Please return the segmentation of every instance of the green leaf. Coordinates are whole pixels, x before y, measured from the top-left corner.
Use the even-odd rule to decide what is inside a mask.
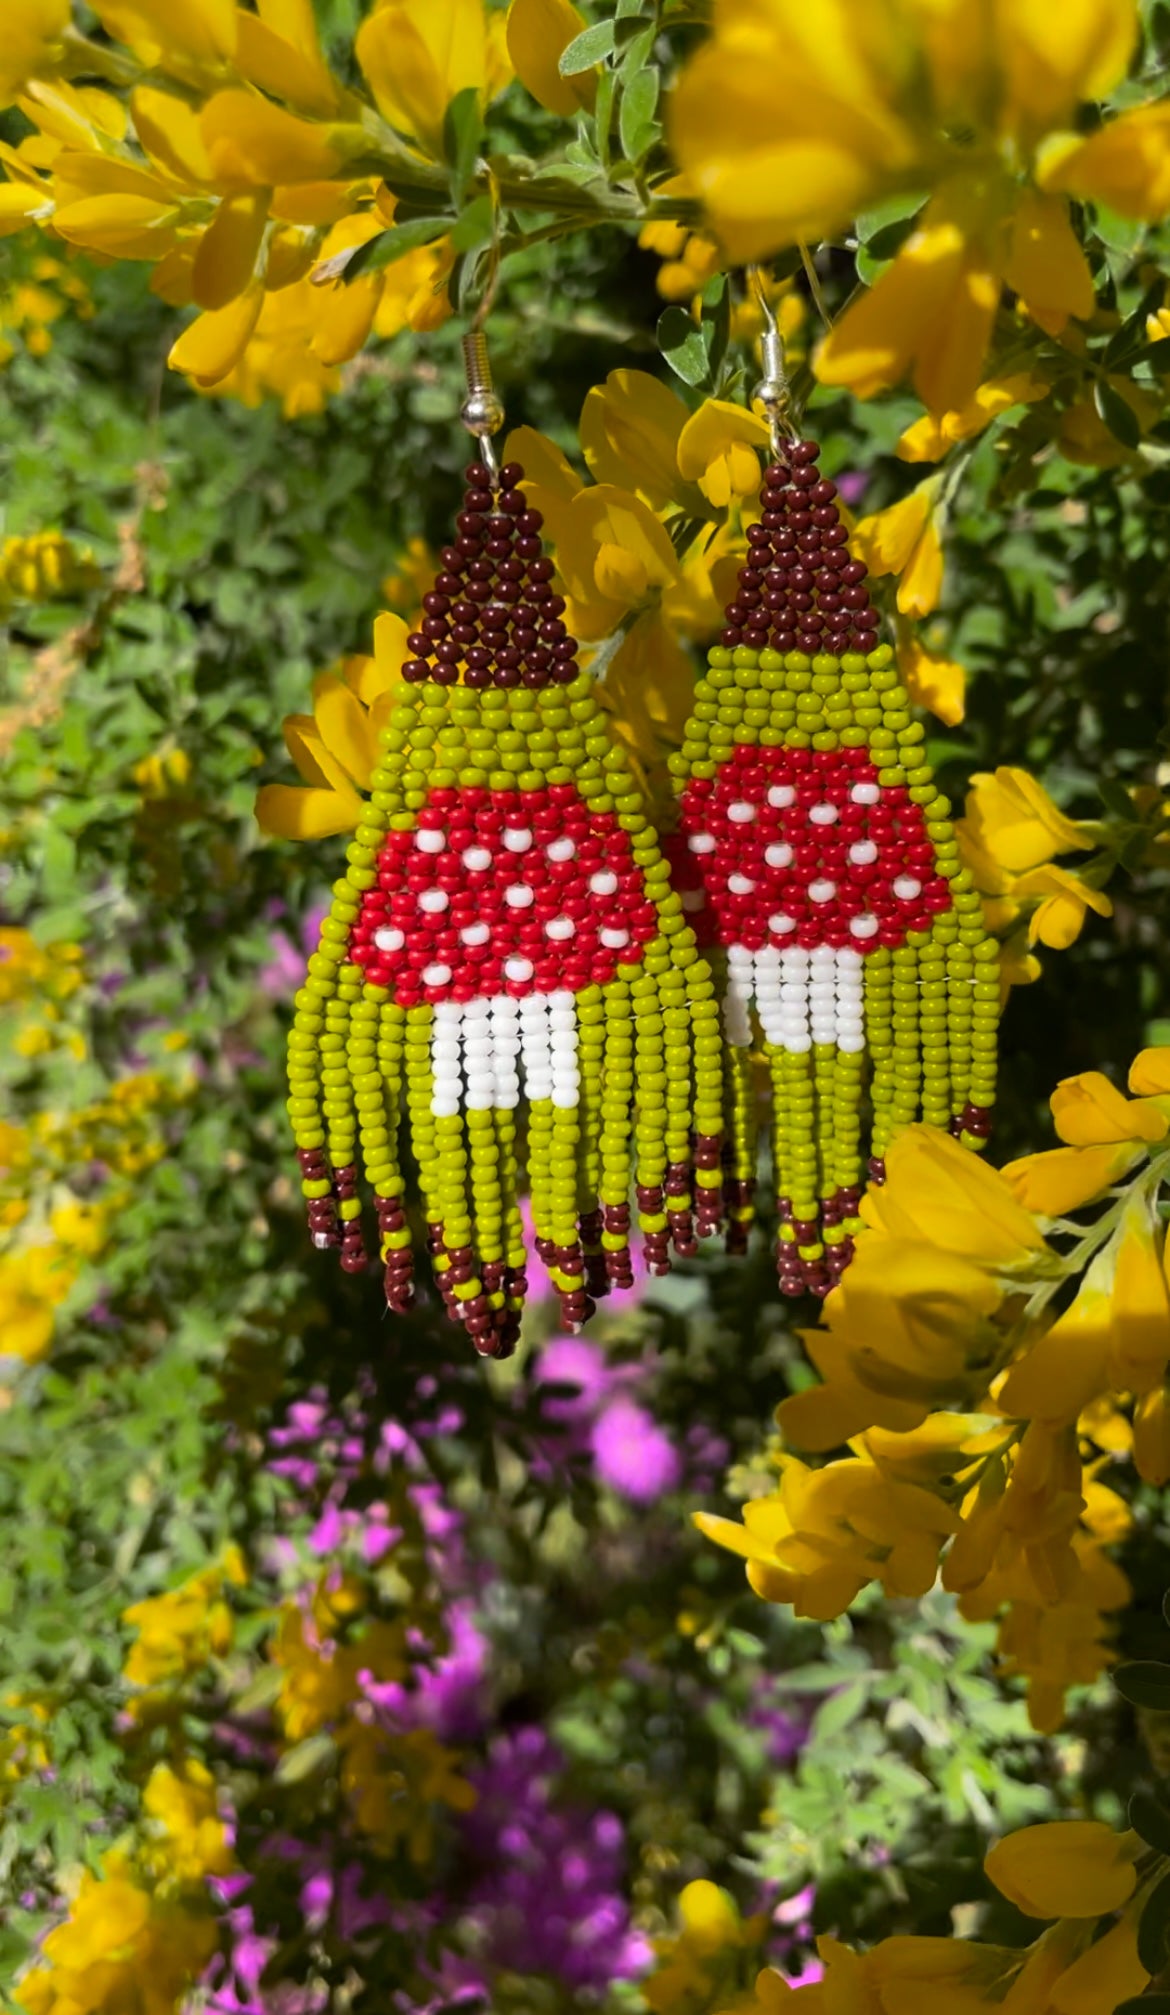
[[[610,19],[592,25],[573,39],[562,53],[558,65],[560,74],[566,77],[579,74],[609,56],[614,51],[616,36],[614,20]]]
[[[1098,414],[1111,433],[1127,448],[1136,449],[1141,442],[1141,429],[1137,416],[1124,398],[1105,379],[1098,379],[1094,391],[1094,401]]]
[[[1166,1963],[1170,1941],[1170,1873],[1159,1881],[1146,1901],[1138,1927],[1137,1948],[1139,1961],[1152,1976],[1160,1974]]]
[[[1170,370],[1170,337],[1164,337],[1154,341],[1141,351],[1138,361],[1150,366],[1157,374]]]
[[[1115,1685],[1124,1698],[1138,1706],[1170,1711],[1170,1666],[1158,1661],[1145,1660],[1128,1662],[1116,1668],[1112,1676]]]
[[[868,1701],[868,1690],[864,1680],[842,1688],[828,1697],[816,1712],[810,1733],[810,1741],[817,1744],[825,1742],[848,1727],[865,1711]]]
[[[660,82],[658,70],[651,68],[639,69],[623,90],[619,118],[619,132],[623,153],[631,162],[639,162],[655,139],[659,130],[656,116]]]
[[[322,1730],[296,1744],[279,1758],[274,1771],[275,1781],[281,1785],[299,1782],[327,1767],[336,1755],[336,1745],[332,1736]]]
[[[731,329],[731,298],[727,276],[721,273],[707,283],[701,294],[701,314],[700,327],[707,349],[708,375],[712,383],[717,379],[726,354]]]
[[[1158,1993],[1128,1998],[1122,2003],[1116,2005],[1112,2015],[1170,2015],[1170,1993]]]
[[[348,284],[362,272],[376,272],[384,269],[408,253],[432,242],[449,232],[452,226],[452,218],[429,216],[394,225],[349,252],[340,253],[315,270],[313,277],[316,285],[339,278]]]
[[[483,122],[480,95],[475,87],[469,86],[457,93],[448,106],[444,120],[443,139],[445,157],[451,169],[451,198],[457,207],[462,206],[477,161],[483,130]]]
[[[1147,1844],[1164,1854],[1170,1855],[1170,1811],[1149,1787],[1141,1786],[1130,1799],[1128,1811],[1129,1824]]]
[[[495,211],[491,196],[484,193],[471,202],[461,213],[450,233],[452,246],[457,253],[467,252],[491,242],[495,221]]]
[[[665,310],[658,321],[656,334],[659,347],[668,365],[683,382],[694,387],[702,386],[709,378],[709,363],[707,343],[703,332],[685,309],[673,304]]]

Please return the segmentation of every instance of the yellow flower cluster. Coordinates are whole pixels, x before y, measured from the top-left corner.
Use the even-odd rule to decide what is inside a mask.
[[[1097,1072],[1065,1081],[1052,1106],[1064,1148],[995,1171],[929,1127],[909,1126],[891,1144],[886,1185],[867,1192],[854,1263],[825,1305],[825,1325],[804,1338],[822,1382],[784,1401],[776,1414],[784,1441],[778,1490],[747,1503],[743,1525],[700,1512],[699,1529],[744,1556],[756,1592],[820,1620],[839,1615],[870,1580],[891,1597],[917,1599],[941,1576],[969,1618],[1000,1618],[999,1650],[1005,1669],[1027,1677],[1030,1717],[1042,1731],[1059,1727],[1067,1686],[1092,1680],[1111,1660],[1105,1619],[1129,1600],[1129,1584],[1104,1550],[1128,1530],[1129,1509],[1102,1479],[1100,1448],[1127,1444],[1118,1409],[1134,1403],[1134,1459],[1149,1481],[1170,1477],[1170,1283],[1157,1199],[1170,1174],[1170,1049],[1156,1049],[1136,1059],[1128,1101]],[[1123,1174],[1130,1178],[1088,1227],[1063,1223],[1064,1212],[1100,1202]],[[847,1444],[850,1452],[812,1468],[788,1450],[830,1452]]]
[[[121,1619],[137,1634],[125,1661],[123,1677],[131,1687],[153,1692],[177,1690],[213,1658],[221,1658],[231,1649],[234,1633],[233,1615],[224,1593],[225,1586],[243,1587],[247,1578],[244,1560],[238,1548],[230,1544],[220,1559],[161,1596],[148,1598],[129,1607]],[[137,1701],[136,1712],[146,1703]]]
[[[43,254],[33,260],[27,277],[17,277],[0,294],[0,369],[13,360],[19,342],[30,356],[43,357],[52,347],[51,327],[68,309],[82,319],[90,319],[94,311],[89,288],[80,274],[73,272],[60,260]]]
[[[678,1900],[679,1926],[675,1933],[655,1940],[656,1968],[642,1984],[642,1994],[655,2015],[705,2015],[711,2008],[727,2008],[729,1991],[746,1986],[745,1971],[768,1929],[765,1914],[743,1919],[730,1893],[708,1880],[695,1880],[685,1886]],[[750,1996],[738,1993],[730,2007],[750,2006]]]
[[[113,2010],[134,2011],[134,2015],[171,2015],[184,1992],[210,1958],[218,1940],[211,1912],[145,1887],[128,1856],[117,1849],[104,1855],[99,1875],[84,1872],[67,1917],[44,1940],[38,1964],[19,1981],[19,1999],[29,2015],[107,2015]]]
[[[153,288],[166,302],[198,311],[172,348],[170,362],[202,389],[229,389],[250,400],[275,390],[290,414],[317,411],[335,381],[334,371],[375,333],[436,327],[450,312],[445,283],[454,255],[446,239],[414,246],[392,263],[341,282],[344,264],[395,221],[397,205],[382,172],[395,167],[441,203],[446,187],[444,121],[453,98],[472,90],[485,105],[510,79],[503,15],[477,0],[382,0],[363,21],[353,44],[364,91],[334,76],[323,57],[311,8],[299,0],[267,0],[258,14],[229,0],[102,0],[93,11],[116,49],[87,40],[67,0],[9,0],[0,68],[0,104],[14,101],[36,130],[26,141],[0,147],[8,181],[0,185],[0,230],[18,231],[30,222],[101,256],[151,264]],[[124,95],[91,80],[115,78]]]
[[[156,1764],[144,1789],[145,1839],[142,1858],[161,1890],[168,1892],[201,1884],[208,1875],[226,1875],[236,1866],[224,1823],[218,1810],[215,1780],[205,1766],[194,1758],[183,1758],[176,1769],[167,1763]]]
[[[1158,220],[1170,207],[1166,154],[1170,102],[1137,105],[1091,128],[1080,107],[1107,96],[1123,79],[1139,33],[1137,0],[1079,0],[1070,14],[1041,0],[972,8],[969,0],[828,0],[811,9],[801,0],[716,0],[712,35],[688,64],[673,96],[670,129],[676,160],[703,202],[707,222],[732,261],[755,259],[839,232],[859,213],[883,203],[927,201],[893,262],[844,314],[821,347],[816,368],[821,381],[866,397],[909,376],[933,416],[962,412],[978,391],[986,349],[1006,285],[1017,296],[1019,314],[1053,335],[1095,311],[1093,277],[1070,220],[1069,200],[1100,202],[1128,217]]]
[[[36,534],[8,537],[0,547],[0,617],[16,602],[41,603],[60,598],[73,598],[100,585],[103,577],[88,549],[78,549],[69,538],[57,531],[46,531]]]
[[[433,1810],[438,1805],[464,1812],[475,1803],[475,1792],[458,1770],[459,1757],[426,1729],[397,1733],[378,1726],[364,1709],[363,1675],[383,1683],[403,1681],[410,1673],[407,1620],[369,1620],[358,1636],[342,1638],[339,1633],[364,1604],[363,1588],[350,1577],[343,1577],[339,1591],[322,1584],[308,1616],[295,1602],[283,1605],[269,1653],[283,1676],[274,1709],[286,1740],[295,1745],[328,1729],[339,1752],[341,1783],[358,1827],[386,1854],[404,1847],[418,1866],[428,1861],[433,1850]]]
[[[1013,978],[1034,977],[1039,968],[1033,960],[1030,970],[1022,963],[1037,942],[1053,949],[1065,950],[1079,935],[1088,909],[1106,918],[1112,914],[1112,901],[1092,880],[1056,864],[1055,855],[1092,848],[1103,835],[1099,824],[1068,820],[1029,771],[1004,765],[993,772],[973,775],[963,818],[955,824],[962,859],[984,900],[987,928],[1008,942],[1013,955]]]
[[[1006,1947],[941,1937],[892,1936],[861,1954],[829,1936],[817,1940],[823,1978],[795,1989],[770,1969],[757,1976],[754,1999],[719,2006],[723,2015],[868,2015],[968,2015],[1110,2015],[1122,2000],[1142,1994],[1151,1977],[1138,1958],[1137,1930],[1142,1904],[1167,1866],[1160,1856],[1146,1853],[1139,1838],[1090,1820],[1070,1820],[1030,1826],[997,1842],[986,1856],[985,1871],[996,1888],[1028,1918],[1055,1919],[1031,1946]]]

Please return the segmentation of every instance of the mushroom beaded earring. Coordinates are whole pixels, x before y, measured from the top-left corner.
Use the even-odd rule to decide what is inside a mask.
[[[777,1263],[782,1292],[827,1294],[850,1258],[864,1180],[884,1181],[884,1151],[894,1130],[920,1116],[980,1149],[990,1132],[999,1001],[997,945],[983,927],[980,900],[959,860],[949,806],[923,756],[924,727],[914,719],[865,585],[866,568],[850,555],[833,483],[819,473],[817,443],[799,438],[790,418],[780,335],[765,303],[764,375],[754,394],[770,419],[772,444],[746,561],[673,766],[681,828],[671,857],[688,912],[718,974],[725,1034],[726,1192],[731,1249],[742,1249],[754,1214],[758,1101],[752,1049],[759,1041],[770,1081],[773,1176],[779,1220]]]
[[[368,1265],[358,1192],[358,1152],[373,1191],[388,1306],[402,1312],[412,1303],[413,1251],[399,1143],[405,1137],[415,1158],[434,1276],[451,1317],[461,1320],[482,1355],[505,1356],[514,1346],[528,1280],[520,1201],[526,1173],[536,1243],[570,1328],[578,1328],[610,1286],[630,1286],[632,1214],[652,1273],[720,1225],[722,1068],[718,1002],[631,771],[582,672],[519,465],[498,466],[492,438],[503,422],[479,331],[464,339],[469,392],[461,417],[481,448],[466,474],[467,492],[384,730],[369,799],[301,994],[289,1043],[289,1103],[313,1238],[354,1272]]]

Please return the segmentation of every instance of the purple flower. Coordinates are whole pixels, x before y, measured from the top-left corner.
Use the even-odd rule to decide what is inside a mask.
[[[591,1445],[598,1476],[614,1490],[636,1503],[648,1503],[679,1485],[682,1469],[679,1452],[669,1437],[657,1424],[648,1411],[632,1399],[621,1397],[603,1410],[595,1421],[591,1436]]]
[[[322,902],[313,906],[305,916],[299,942],[295,942],[283,930],[274,930],[269,937],[270,961],[259,970],[258,983],[263,993],[273,1000],[288,998],[303,981],[310,952],[316,946],[322,921],[329,912],[329,902]]]

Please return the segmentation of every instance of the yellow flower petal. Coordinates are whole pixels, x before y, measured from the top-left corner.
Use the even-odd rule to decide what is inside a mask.
[[[1067,1147],[1031,1155],[1006,1165],[1001,1172],[1022,1204],[1029,1210],[1048,1217],[1061,1217],[1095,1200],[1123,1176],[1141,1155],[1141,1150],[1127,1144],[1105,1144]]]
[[[314,44],[297,47],[269,22],[241,9],[238,14],[237,69],[267,94],[282,99],[310,115],[327,118],[337,113],[340,93]]]
[[[897,1134],[887,1153],[887,1184],[866,1192],[861,1207],[866,1223],[897,1237],[921,1238],[982,1265],[1009,1266],[1045,1250],[1045,1240],[1028,1212],[1021,1207],[1001,1173],[934,1128],[915,1123]]]
[[[261,186],[325,181],[340,173],[346,161],[365,145],[360,127],[335,124],[323,125],[300,119],[258,95],[245,90],[229,89],[210,97],[201,114],[201,133],[216,177],[223,182]]]
[[[1053,147],[1041,159],[1040,178],[1045,188],[1104,203],[1124,216],[1157,222],[1170,210],[1170,102],[1162,101],[1122,113],[1077,145]]]
[[[973,776],[962,823],[977,845],[985,848],[995,861],[1014,874],[1023,872],[1047,862],[1053,854],[1088,847],[1093,843],[1085,828],[1062,813],[1035,777],[1021,768],[1002,766],[993,773],[978,773]]]
[[[449,103],[462,89],[471,88],[484,94],[487,74],[487,45],[482,0],[389,0],[363,21],[354,45],[357,58],[381,113],[396,130],[412,135],[435,158],[442,158],[444,118]]]
[[[760,466],[757,450],[769,446],[768,425],[757,415],[726,401],[709,399],[685,422],[677,441],[678,468],[683,477],[697,482],[708,500],[719,508],[726,508],[733,496],[745,497],[759,492]]]
[[[1084,253],[1070,223],[1066,204],[1062,199],[1025,190],[1011,225],[1010,246],[1004,277],[1008,285],[1015,289],[1031,317],[1049,334],[1059,334],[1070,317],[1089,318],[1095,310],[1095,296],[1091,273]]]
[[[268,209],[268,190],[249,190],[223,199],[196,252],[191,274],[193,299],[200,308],[221,309],[244,291],[251,279],[265,231]]]
[[[859,521],[850,539],[851,550],[873,574],[900,573],[907,564],[929,520],[935,494],[930,484],[923,484],[896,503]]]
[[[518,461],[526,470],[526,488],[534,485],[566,502],[571,501],[582,489],[582,483],[563,451],[545,436],[530,427],[521,427],[511,431],[505,440],[504,455],[508,461]]]
[[[1062,1140],[1077,1147],[1108,1143],[1136,1141],[1157,1142],[1165,1138],[1170,1122],[1157,1106],[1142,1100],[1129,1100],[1101,1072],[1091,1071],[1060,1081],[1050,1100],[1056,1131]]]
[[[1170,1480],[1170,1395],[1165,1386],[1160,1386],[1142,1397],[1135,1408],[1133,1422],[1133,1455],[1138,1472],[1144,1481],[1158,1488]]]
[[[189,374],[199,386],[214,385],[227,376],[239,360],[255,328],[265,298],[260,282],[254,282],[224,308],[201,314],[186,328],[173,346],[168,357],[169,367]]]
[[[507,15],[507,49],[517,77],[526,90],[547,110],[565,119],[573,117],[583,108],[591,108],[596,97],[597,73],[594,67],[570,77],[561,77],[557,64],[565,48],[588,24],[570,0],[513,0]]]
[[[276,837],[298,840],[314,840],[333,836],[350,830],[360,822],[365,802],[354,792],[351,797],[335,791],[272,784],[261,788],[256,798],[255,815],[261,830]]]
[[[1012,1368],[996,1400],[1004,1413],[1018,1419],[1038,1419],[1055,1425],[1075,1421],[1087,1405],[1110,1387],[1108,1364],[1112,1318],[1109,1292],[1093,1285],[1088,1278],[1071,1306],[1032,1347],[1025,1358]]]
[[[631,489],[656,512],[677,501],[680,437],[688,418],[686,406],[669,388],[645,372],[621,368],[610,373],[603,386],[594,387],[586,396],[580,419],[580,441],[585,460],[596,481]]]
[[[907,567],[899,580],[896,596],[896,606],[900,613],[916,619],[924,618],[937,608],[941,592],[943,573],[943,552],[938,532],[933,517],[927,524],[910,557]]]
[[[0,186],[0,235],[9,235],[21,232],[39,212],[48,214],[52,207],[52,196],[49,188],[27,183],[3,182]]]
[[[176,94],[153,86],[142,85],[131,94],[130,104],[136,138],[154,162],[182,183],[209,184],[214,180],[214,170],[204,142],[198,110]]]
[[[1040,133],[1055,125],[1066,123],[1078,100],[1102,98],[1124,77],[1138,34],[1137,10],[1132,0],[1071,0],[1070,6],[1055,10],[1044,0],[1014,0],[1011,8],[997,20],[997,55],[1003,69],[1010,110],[1008,116],[1029,132]]]
[[[985,1858],[984,1867],[992,1883],[1028,1917],[1096,1917],[1122,1907],[1133,1893],[1136,1875],[1125,1841],[1108,1826],[1096,1821],[1060,1821],[1026,1827],[996,1842]]]
[[[214,67],[235,55],[237,12],[234,0],[94,0],[94,9],[106,30],[116,39],[130,46],[146,65],[167,67],[167,57],[172,53]]]
[[[1131,1067],[1128,1081],[1130,1090],[1138,1096],[1159,1096],[1170,1095],[1170,1045],[1144,1049],[1138,1056]]]
[[[897,660],[899,673],[913,703],[932,712],[948,726],[957,726],[965,717],[966,670],[961,664],[927,651],[915,637],[899,642]]]
[[[169,248],[178,216],[175,206],[148,196],[115,193],[81,199],[58,210],[53,219],[55,231],[68,241],[109,255],[132,259],[157,259]]]
[[[359,788],[366,789],[378,758],[377,741],[371,729],[367,711],[350,687],[327,672],[314,681],[314,718],[327,751]]]

